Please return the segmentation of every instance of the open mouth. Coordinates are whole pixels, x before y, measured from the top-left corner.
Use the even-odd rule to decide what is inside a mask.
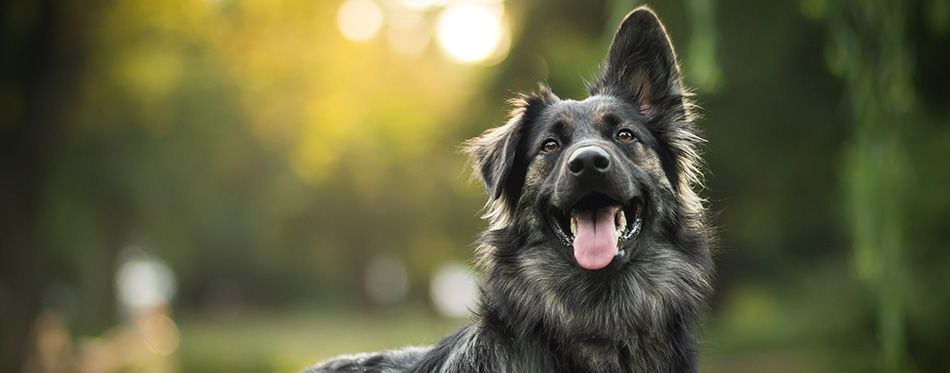
[[[561,243],[574,249],[575,257],[580,265],[587,269],[600,269],[609,264],[614,257],[626,254],[620,247],[620,243],[634,238],[641,232],[643,203],[638,197],[623,203],[597,192],[584,197],[566,212],[555,208],[549,215],[549,224]]]

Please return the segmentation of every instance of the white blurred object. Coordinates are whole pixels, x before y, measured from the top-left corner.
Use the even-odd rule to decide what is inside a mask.
[[[503,18],[504,8],[500,2],[494,3],[459,3],[448,6],[440,15],[437,26],[437,40],[450,59],[459,63],[492,62],[507,53],[509,46],[510,31]]]
[[[381,9],[375,2],[368,0],[346,0],[340,7],[337,16],[338,26],[345,37],[353,41],[360,42],[367,41],[373,38],[381,28],[383,24],[383,14]]]
[[[128,309],[136,309],[162,307],[170,303],[176,293],[177,285],[174,275],[168,266],[160,260],[145,254],[142,250],[135,248],[128,248],[122,257],[127,258],[121,262],[116,277],[116,285],[120,303]]]
[[[474,274],[465,266],[454,263],[445,263],[437,269],[430,284],[430,292],[432,300],[440,314],[447,317],[468,317],[476,306],[478,290]]]
[[[374,259],[367,267],[365,274],[365,285],[368,297],[374,302],[378,304],[392,304],[402,299],[407,294],[408,288],[408,275],[403,262],[397,258],[385,257]]]

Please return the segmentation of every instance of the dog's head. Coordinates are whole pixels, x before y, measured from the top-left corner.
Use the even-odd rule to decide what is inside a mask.
[[[601,76],[589,87],[591,96],[581,101],[559,99],[544,86],[537,94],[523,96],[514,102],[516,107],[509,122],[470,142],[468,149],[491,197],[493,229],[510,225],[529,208],[544,218],[530,223],[543,224],[550,237],[573,250],[573,256],[581,267],[592,270],[605,268],[617,259],[619,265],[631,255],[644,224],[655,224],[678,213],[696,214],[703,208],[692,188],[698,177],[696,144],[700,141],[693,126],[674,51],[663,26],[651,11],[641,8],[627,16],[614,37]]]
[[[488,216],[492,224],[485,237],[480,259],[491,287],[492,276],[503,276],[507,292],[524,292],[516,302],[538,302],[554,309],[546,313],[546,318],[572,319],[571,302],[581,302],[584,307],[596,304],[588,298],[606,294],[623,285],[625,291],[639,286],[644,307],[667,307],[657,303],[655,297],[681,297],[680,291],[696,301],[708,290],[709,257],[701,201],[693,189],[699,180],[697,145],[702,141],[694,128],[676,57],[667,33],[655,14],[647,8],[638,8],[625,18],[612,40],[600,77],[588,86],[590,97],[580,101],[559,98],[543,85],[538,93],[520,96],[508,122],[467,143],[467,149],[489,193]],[[617,312],[630,311],[628,300],[616,300]]]

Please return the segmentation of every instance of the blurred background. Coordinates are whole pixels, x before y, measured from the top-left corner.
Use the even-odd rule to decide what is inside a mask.
[[[204,1],[10,0],[0,6],[0,372],[292,372],[337,354],[431,343],[467,322],[473,295],[472,243],[486,224],[479,217],[485,196],[457,145],[506,120],[508,98],[545,80],[564,98],[584,98],[583,80],[595,77],[618,21],[639,1],[442,0]],[[701,331],[702,369],[707,372],[938,372],[950,367],[950,192],[950,2],[943,0],[874,1],[848,0],[685,0],[652,2],[676,45],[688,86],[694,87],[708,144],[705,196],[717,217],[722,243],[717,255],[719,285]]]

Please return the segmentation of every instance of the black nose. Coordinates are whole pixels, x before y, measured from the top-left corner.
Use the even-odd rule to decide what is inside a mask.
[[[593,179],[601,177],[609,170],[611,164],[609,154],[603,149],[597,146],[590,145],[576,149],[570,156],[568,160],[568,169],[570,173],[576,177],[583,179]]]

